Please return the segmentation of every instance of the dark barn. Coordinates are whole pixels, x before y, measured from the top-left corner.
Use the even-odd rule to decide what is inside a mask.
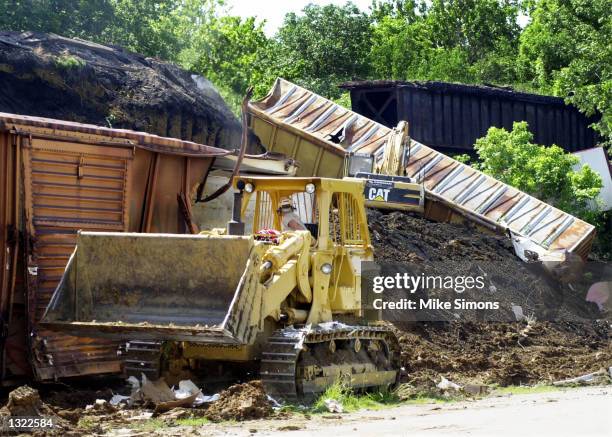
[[[440,82],[362,81],[343,83],[342,88],[349,90],[354,111],[390,127],[395,126],[399,120],[408,120],[410,127],[410,134],[414,139],[440,151],[448,153],[471,153],[476,139],[485,135],[490,126],[503,127],[510,130],[514,121],[527,121],[536,143],[547,145],[555,144],[570,152],[593,147],[598,141],[598,134],[588,126],[597,121],[596,117],[586,117],[574,107],[565,104],[562,98],[516,92],[506,88],[456,84]]]

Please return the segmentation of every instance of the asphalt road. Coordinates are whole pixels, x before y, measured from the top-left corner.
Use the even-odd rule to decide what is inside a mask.
[[[388,409],[347,414],[329,420],[315,415],[309,420],[302,419],[263,421],[255,421],[233,426],[226,426],[204,431],[203,435],[261,435],[301,437],[306,436],[324,437],[359,436],[448,436],[473,435],[496,436],[502,435],[523,436],[612,436],[612,386],[600,387],[577,388],[551,392],[492,397],[476,401],[466,401],[444,404],[407,405]]]

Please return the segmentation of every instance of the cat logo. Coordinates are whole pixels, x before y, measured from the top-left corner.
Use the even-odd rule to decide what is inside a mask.
[[[379,201],[385,201],[385,203],[388,199],[389,192],[391,191],[390,189],[371,187],[368,192],[368,200]]]

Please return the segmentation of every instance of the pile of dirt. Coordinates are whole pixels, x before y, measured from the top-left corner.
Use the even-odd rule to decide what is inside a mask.
[[[411,326],[398,327],[398,335],[402,349],[402,362],[406,372],[406,382],[423,389],[433,389],[442,376],[458,384],[475,383],[509,385],[548,383],[593,372],[612,365],[612,349],[609,337],[607,322],[601,321],[587,324],[535,322],[527,335],[522,334],[526,327],[525,323],[488,323],[458,322],[434,324],[430,323],[417,323]]]
[[[79,386],[65,386],[60,389],[49,390],[43,390],[43,398],[46,403],[52,407],[64,409],[83,409],[87,405],[93,405],[97,399],[111,399],[114,393],[113,389],[109,388],[92,389]],[[46,391],[50,393],[44,393]]]
[[[57,35],[32,32],[0,32],[0,112],[38,116],[147,132],[232,150],[239,146],[241,128],[239,122],[211,83],[203,77],[196,76],[172,64],[130,52],[115,46],[106,46],[78,39],[69,39]],[[251,152],[256,153],[262,150],[253,143]]]
[[[25,385],[17,388],[10,392],[8,397],[8,401],[6,405],[0,409],[0,415],[9,416],[43,416],[53,413],[47,405],[43,403],[37,390]]]
[[[69,423],[63,418],[55,414],[55,412],[52,408],[42,401],[38,390],[26,385],[17,388],[11,391],[8,396],[8,402],[0,410],[0,417],[41,417],[45,419],[51,419],[53,423],[52,427],[46,425],[45,435],[65,435],[64,433],[69,427]]]
[[[485,234],[468,225],[432,222],[423,218],[400,212],[383,212],[376,210],[368,210],[368,220],[375,252],[375,259],[382,267],[382,275],[392,275],[399,272],[415,276],[424,275],[430,277],[483,277],[484,289],[467,289],[459,294],[436,286],[427,288],[425,297],[446,300],[454,297],[472,301],[498,301],[499,310],[485,312],[462,310],[434,311],[427,315],[429,321],[462,319],[468,321],[516,321],[513,306],[520,306],[524,315],[533,316],[540,320],[589,321],[601,316],[597,306],[585,301],[586,288],[581,289],[554,281],[539,264],[527,264],[516,256],[510,239],[504,236]],[[406,311],[388,313],[385,318],[395,322],[405,321]],[[415,298],[404,290],[390,290],[398,298]]]
[[[484,234],[469,226],[433,222],[401,212],[385,213],[370,209],[368,217],[376,261],[383,265],[389,264],[394,269],[404,267],[407,272],[423,272],[429,275],[472,275],[479,272],[485,274],[490,286],[494,286],[494,298],[499,300],[504,322],[485,322],[479,319],[477,313],[461,312],[460,317],[441,317],[439,322],[411,321],[399,317],[392,321],[402,348],[402,364],[406,371],[405,380],[419,390],[434,390],[442,376],[459,384],[474,383],[507,385],[545,383],[593,372],[612,365],[612,348],[609,335],[609,321],[596,319],[602,316],[593,305],[584,301],[585,289],[579,287],[567,288],[547,278],[542,271],[534,270],[516,257],[509,239],[502,236]],[[511,311],[512,304],[520,305],[526,315],[542,315],[540,304],[547,301],[561,301],[562,305],[555,306],[554,321],[545,321],[536,317],[535,321],[516,322]],[[437,290],[427,290],[432,296]]]
[[[267,397],[261,381],[252,381],[247,383],[233,385],[220,393],[220,399],[211,404],[207,410],[205,415],[208,419],[213,421],[234,420],[244,420],[257,419],[269,417],[274,413],[270,402]]]

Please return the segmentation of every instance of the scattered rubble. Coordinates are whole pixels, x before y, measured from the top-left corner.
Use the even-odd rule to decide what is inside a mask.
[[[612,377],[612,366],[607,371],[604,369],[599,370],[599,371],[576,377],[553,382],[553,385],[558,386],[586,385],[609,383]]]
[[[118,403],[124,400],[130,405],[150,406],[154,408],[154,412],[157,414],[177,408],[182,407],[196,407],[219,399],[219,395],[205,396],[200,389],[190,380],[183,380],[179,382],[178,389],[170,388],[163,378],[153,381],[149,380],[143,373],[141,382],[132,376],[127,380],[132,388],[132,394],[128,397],[115,395],[113,399]]]
[[[0,415],[5,416],[39,416],[52,415],[53,411],[44,403],[42,401],[38,391],[28,385],[24,385],[17,388],[10,392],[8,396],[8,401],[6,405],[0,409]]]
[[[63,435],[65,430],[69,428],[69,424],[67,420],[61,416],[57,415],[52,408],[43,402],[38,391],[27,385],[23,385],[9,392],[7,404],[0,409],[0,417],[41,417],[47,420],[51,419],[53,426],[45,429],[47,435]]]
[[[324,404],[329,413],[343,413],[344,409],[341,403],[338,401],[334,399],[324,399]]]

